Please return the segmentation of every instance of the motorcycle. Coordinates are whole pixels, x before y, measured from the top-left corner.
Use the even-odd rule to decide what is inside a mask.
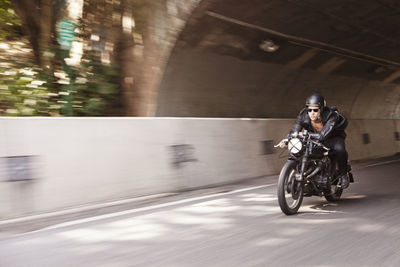
[[[289,157],[282,169],[279,176],[277,193],[280,207],[283,213],[287,215],[292,215],[296,214],[302,203],[303,197],[320,196],[324,196],[327,201],[331,202],[335,202],[339,200],[342,194],[343,190],[340,185],[339,177],[336,168],[336,162],[332,162],[330,155],[332,154],[331,150],[318,141],[319,134],[310,133],[305,130],[303,132],[293,133],[288,139],[284,139],[274,147],[278,147],[282,144],[287,145],[289,152]],[[351,168],[348,164],[348,175],[351,183],[354,181],[351,172]]]

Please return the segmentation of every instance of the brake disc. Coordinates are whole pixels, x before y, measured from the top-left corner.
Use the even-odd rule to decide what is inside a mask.
[[[297,200],[299,197],[301,190],[301,183],[294,181],[292,184],[291,190],[292,194],[292,198],[295,200]]]

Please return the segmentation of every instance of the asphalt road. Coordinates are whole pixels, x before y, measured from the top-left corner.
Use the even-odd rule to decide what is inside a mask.
[[[61,224],[52,225],[38,231],[9,236],[0,241],[0,267],[37,266],[105,266],[109,267],[134,266],[400,266],[400,161],[367,167],[354,171],[356,182],[345,192],[341,201],[333,205],[318,197],[306,198],[297,216],[287,216],[282,214],[278,206],[276,196],[276,177],[255,180],[250,184],[244,184],[177,196],[173,198],[164,198],[155,202],[93,217],[87,217]]]

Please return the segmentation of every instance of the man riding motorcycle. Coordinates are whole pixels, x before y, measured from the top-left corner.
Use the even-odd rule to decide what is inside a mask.
[[[310,132],[319,134],[319,141],[334,152],[332,158],[333,162],[337,162],[338,167],[339,183],[338,185],[344,189],[349,186],[348,168],[348,154],[345,147],[345,140],[346,136],[345,129],[348,123],[346,118],[343,115],[339,114],[336,107],[328,107],[322,95],[316,93],[309,96],[306,100],[306,107],[301,110],[289,134],[290,135],[295,132],[299,132],[304,129]],[[280,146],[282,148],[286,146],[283,142]]]

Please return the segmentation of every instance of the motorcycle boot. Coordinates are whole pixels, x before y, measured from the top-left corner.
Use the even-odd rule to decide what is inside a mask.
[[[349,180],[350,178],[350,183],[354,183],[354,178],[352,173],[350,172],[348,172]]]
[[[351,165],[349,164],[348,163],[347,168],[348,175],[350,182],[350,183],[354,183],[354,179],[353,175],[351,171],[352,169],[351,170]]]
[[[349,179],[347,171],[346,173],[341,175],[339,178],[339,184],[338,186],[344,189],[348,188],[349,186]]]

